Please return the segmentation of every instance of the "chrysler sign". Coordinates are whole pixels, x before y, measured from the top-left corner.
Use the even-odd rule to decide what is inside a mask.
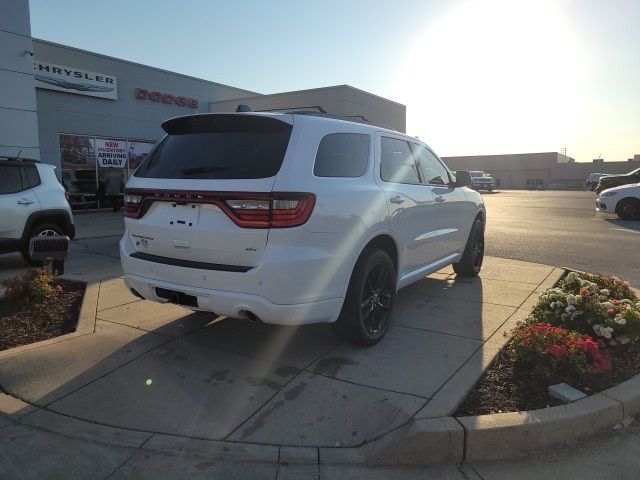
[[[117,100],[117,81],[116,77],[110,75],[78,69],[78,68],[59,65],[39,61],[35,61],[34,64],[36,87],[70,93]]]
[[[193,108],[198,108],[198,99],[173,95],[173,94],[156,91],[151,91],[141,88],[136,88],[134,92],[135,98],[142,100],[149,100],[154,102],[158,102]]]

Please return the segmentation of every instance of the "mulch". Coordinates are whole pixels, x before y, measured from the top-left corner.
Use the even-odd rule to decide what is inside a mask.
[[[85,284],[64,280],[55,280],[53,285],[62,285],[64,291],[43,303],[29,303],[21,302],[14,305],[0,300],[0,351],[3,350],[52,338],[75,331],[85,290]]]
[[[560,405],[561,402],[548,395],[547,390],[550,382],[542,382],[525,372],[516,370],[509,358],[507,352],[503,349],[496,357],[480,380],[453,416],[468,416],[538,409]],[[640,340],[635,343],[608,349],[609,355],[613,363],[613,367],[611,371],[601,375],[592,377],[581,384],[571,385],[589,395],[614,386],[640,374]]]

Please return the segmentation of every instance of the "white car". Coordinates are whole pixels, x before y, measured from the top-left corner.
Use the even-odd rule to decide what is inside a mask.
[[[471,182],[471,187],[477,190],[485,189],[491,192],[495,187],[495,180],[488,174],[483,171],[470,171],[472,183]]]
[[[229,317],[289,325],[332,322],[337,336],[365,345],[376,343],[387,331],[396,290],[452,263],[459,275],[478,275],[483,261],[485,211],[481,195],[471,189],[469,172],[458,172],[457,180],[428,146],[413,137],[371,125],[306,112],[203,114],[169,119],[162,125],[167,134],[133,175],[125,188],[125,232],[119,246],[125,282],[139,297],[162,302],[167,301]]]
[[[624,185],[604,190],[598,196],[596,202],[596,208],[597,212],[614,213],[622,220],[640,220],[640,183]]]
[[[65,190],[56,177],[55,167],[34,161],[10,159],[0,159],[0,253],[20,252],[27,262],[35,264],[29,256],[29,242],[32,237],[40,235],[66,235],[73,239],[75,234],[75,227],[71,208],[65,195]]]

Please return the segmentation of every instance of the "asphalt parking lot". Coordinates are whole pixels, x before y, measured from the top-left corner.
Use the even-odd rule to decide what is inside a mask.
[[[514,259],[613,275],[627,280],[636,288],[640,287],[640,221],[620,221],[615,215],[595,213],[595,193],[580,191],[526,191],[507,190],[483,195],[487,210],[486,255]]]

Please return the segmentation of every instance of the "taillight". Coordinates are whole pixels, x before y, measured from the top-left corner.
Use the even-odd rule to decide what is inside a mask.
[[[125,216],[132,218],[140,218],[141,214],[142,195],[132,194],[125,192],[124,198],[125,208]]]
[[[315,202],[315,195],[307,193],[272,193],[268,198],[260,199],[242,198],[228,199],[224,202],[229,208],[226,212],[237,225],[247,228],[287,228],[299,226],[306,223],[313,210]]]
[[[302,225],[307,222],[313,210],[315,203],[315,195],[310,193],[298,193],[280,192],[264,193],[230,192],[155,191],[151,190],[125,190],[125,216],[136,219],[141,218],[153,202],[161,202],[211,204],[218,206],[237,225],[244,228],[288,228]]]

